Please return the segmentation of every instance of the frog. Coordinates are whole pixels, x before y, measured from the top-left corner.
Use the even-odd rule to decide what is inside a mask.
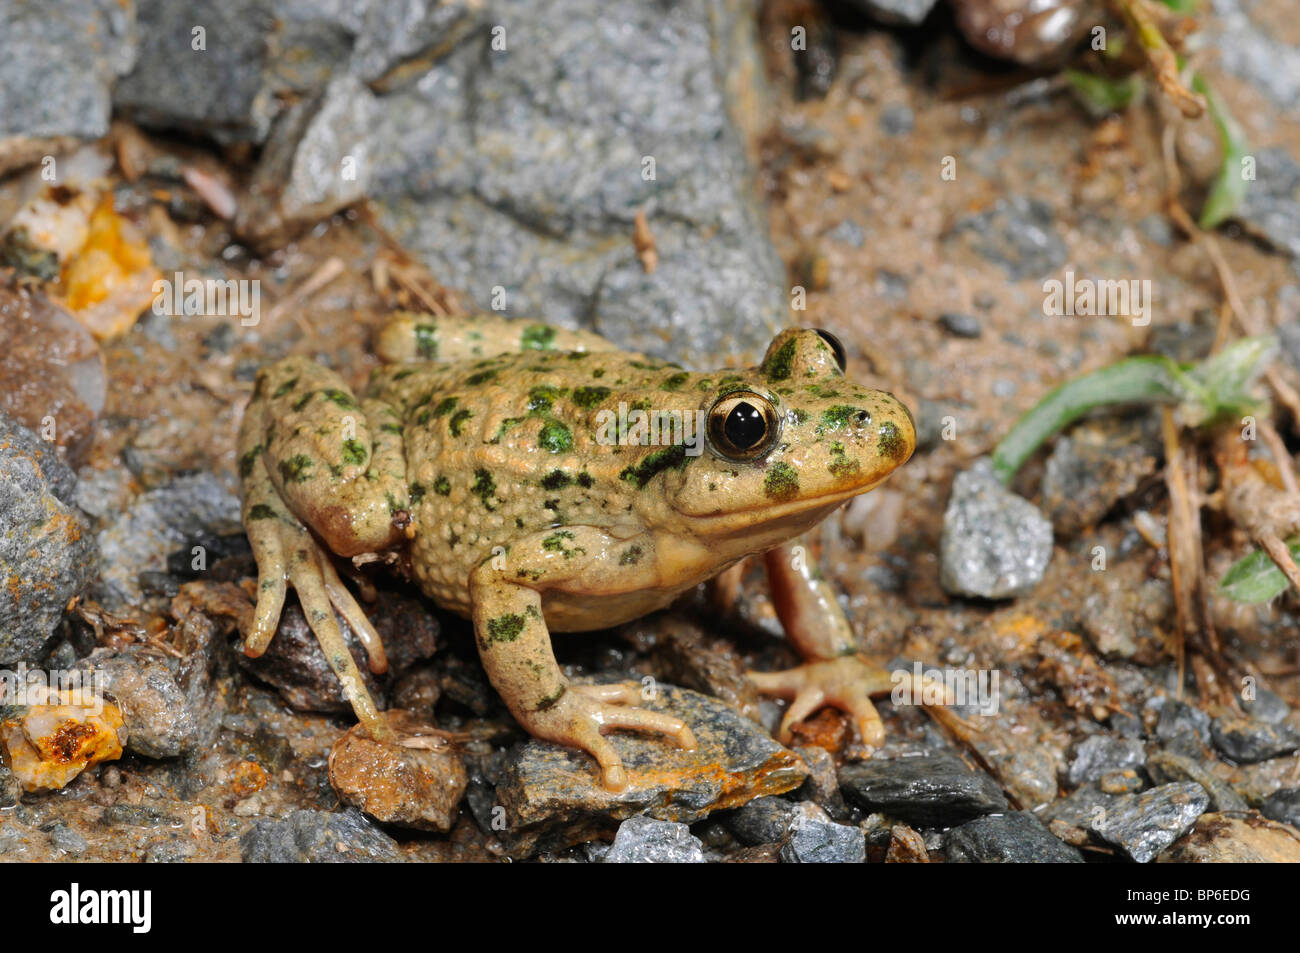
[[[760,693],[789,701],[776,735],[788,743],[795,725],[827,705],[844,711],[862,743],[879,747],[885,728],[870,698],[892,690],[898,678],[863,657],[835,593],[799,541],[845,502],[878,486],[908,461],[917,443],[914,419],[898,397],[851,381],[842,342],[826,330],[792,327],[778,333],[757,365],[703,372],[620,348],[597,333],[489,314],[451,317],[397,311],[380,330],[374,344],[380,362],[358,396],[338,372],[302,356],[287,357],[259,370],[238,438],[242,515],[257,567],[256,603],[243,644],[249,657],[267,651],[291,586],[363,729],[380,743],[419,745],[394,729],[369,693],[339,625],[345,619],[374,673],[388,668],[383,642],[343,578],[382,560],[410,578],[438,607],[471,619],[482,669],[514,719],[531,736],[588,752],[606,790],[626,789],[628,773],[608,735],[616,731],[644,732],[690,750],[697,745],[690,726],[671,714],[639,707],[641,683],[581,684],[565,676],[553,652],[550,633],[603,631],[669,606],[686,592],[761,554],[775,611],[802,664],[786,671],[746,673]]]

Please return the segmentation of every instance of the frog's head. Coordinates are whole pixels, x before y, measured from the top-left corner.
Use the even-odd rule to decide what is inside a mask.
[[[723,377],[701,405],[705,427],[703,453],[673,474],[666,486],[672,506],[699,537],[713,540],[742,539],[758,545],[775,545],[815,525],[847,499],[873,488],[909,459],[915,447],[915,427],[908,409],[891,394],[858,386],[846,377],[844,348],[834,336],[821,330],[789,329],[774,338],[760,366]]]

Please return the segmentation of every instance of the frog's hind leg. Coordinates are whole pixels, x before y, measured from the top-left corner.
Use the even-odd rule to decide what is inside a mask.
[[[613,542],[595,527],[575,527],[553,535],[541,534],[513,544],[502,561],[491,557],[470,573],[470,588],[473,620],[481,659],[489,678],[516,719],[533,736],[581,748],[594,756],[600,767],[602,785],[615,792],[628,786],[627,772],[615,747],[603,735],[611,730],[624,729],[662,734],[688,750],[696,746],[694,735],[684,721],[665,713],[632,707],[641,697],[639,684],[572,685],[557,665],[543,613],[540,587],[560,587],[579,579],[588,587],[602,583],[622,589],[620,576],[636,571],[636,566],[606,566],[603,558]]]
[[[592,332],[569,330],[534,321],[506,318],[493,314],[442,317],[429,314],[398,312],[381,330],[375,344],[376,353],[388,364],[402,364],[426,361],[462,361],[530,351],[582,351],[601,352],[619,350],[615,344]]]
[[[773,602],[788,638],[807,662],[787,671],[766,673],[753,671],[746,673],[760,692],[791,700],[777,735],[783,743],[791,742],[793,726],[826,705],[845,711],[853,720],[862,743],[876,747],[884,741],[884,725],[870,697],[894,691],[897,680],[894,674],[868,661],[857,652],[851,628],[828,583],[817,575],[806,555],[806,546],[787,544],[766,553],[764,557]],[[913,698],[942,698],[942,706],[926,705],[927,713],[951,730],[972,731],[972,727],[947,707],[956,701],[951,691],[922,677],[918,685],[912,673],[904,673]]]
[[[329,551],[350,554],[380,549],[398,540],[409,521],[401,444],[390,410],[374,401],[359,404],[336,375],[310,362],[293,357],[270,367],[262,374],[240,431],[240,468],[243,491],[243,519],[259,570],[258,597],[250,631],[246,633],[245,652],[254,658],[264,653],[275,633],[289,584],[295,588],[309,623],[359,719],[376,739],[388,740],[392,734],[365,687],[334,614],[337,609],[364,645],[372,671],[381,672],[388,666],[381,639],[339,577]]]

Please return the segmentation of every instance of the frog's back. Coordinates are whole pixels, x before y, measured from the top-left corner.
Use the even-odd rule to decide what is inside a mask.
[[[580,352],[530,351],[468,361],[390,366],[377,370],[370,391],[398,409],[403,423],[411,498],[419,529],[412,547],[412,566],[424,592],[449,609],[468,612],[468,573],[499,547],[532,533],[560,526],[636,527],[654,484],[646,463],[655,447],[629,446],[617,440],[616,420],[637,410],[673,416],[693,415],[718,379],[621,352]]]

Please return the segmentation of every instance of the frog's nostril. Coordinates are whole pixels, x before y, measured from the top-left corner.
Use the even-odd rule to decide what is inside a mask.
[[[864,426],[869,424],[871,420],[871,416],[866,410],[861,410],[855,415],[859,424]]]

